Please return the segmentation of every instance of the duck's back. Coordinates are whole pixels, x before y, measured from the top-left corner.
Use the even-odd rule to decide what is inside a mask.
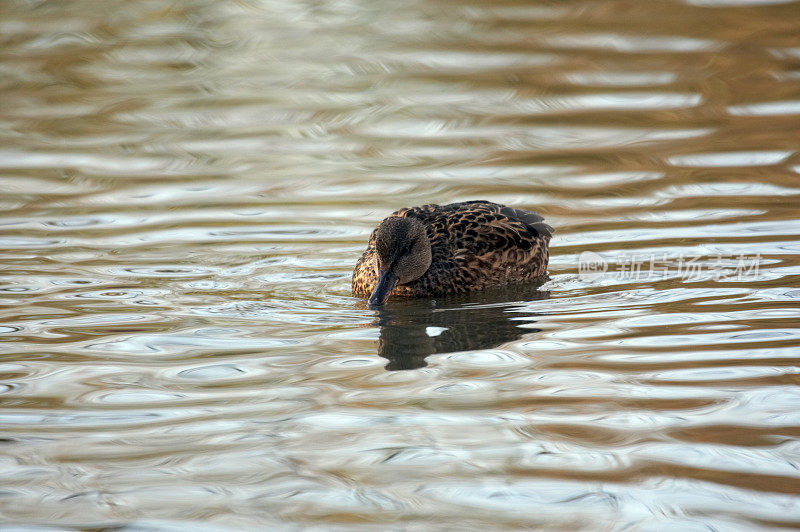
[[[401,209],[390,216],[417,217],[428,226],[428,234],[435,251],[443,252],[447,255],[461,249],[467,249],[480,256],[494,251],[513,250],[530,250],[539,239],[550,240],[553,230],[538,213],[481,200],[470,201],[443,205],[433,204]]]
[[[548,246],[553,229],[544,222],[542,216],[533,212],[479,200],[443,205],[434,204],[401,209],[389,216],[418,218],[425,226],[431,245],[432,265],[422,277],[405,285],[396,287],[394,295],[424,296],[447,293],[457,293],[514,283],[529,282],[545,275],[549,257]],[[369,246],[357,265],[354,274],[354,293],[360,267],[367,267],[374,252],[374,239],[371,237]]]

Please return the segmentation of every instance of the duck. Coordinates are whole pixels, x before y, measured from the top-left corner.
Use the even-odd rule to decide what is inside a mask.
[[[474,200],[443,205],[431,204],[397,210],[384,219],[371,233],[366,249],[357,261],[352,276],[352,292],[355,297],[368,298],[369,307],[381,307],[391,297],[427,297],[463,293],[512,284],[532,282],[546,278],[549,256],[549,244],[554,231],[539,213],[482,200]]]

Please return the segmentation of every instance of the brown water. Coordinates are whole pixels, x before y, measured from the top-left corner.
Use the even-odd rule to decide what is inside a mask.
[[[0,295],[0,521],[6,525],[157,530],[213,529],[442,530],[545,528],[599,530],[739,530],[800,527],[800,3],[746,0],[516,2],[512,1],[153,2],[4,2],[0,7]],[[349,273],[375,222],[400,206],[482,198],[537,210],[557,229],[548,284],[437,300],[397,301],[376,313],[349,293]]]

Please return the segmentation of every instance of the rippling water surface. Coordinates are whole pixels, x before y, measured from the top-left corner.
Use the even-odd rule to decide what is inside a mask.
[[[733,530],[800,527],[800,143],[800,3],[744,0],[518,2],[514,1],[98,2],[61,2],[5,2],[0,8],[0,515],[5,524],[117,529],[254,528],[385,530],[552,528],[598,530]],[[349,273],[376,221],[402,206],[482,198],[537,210],[557,229],[547,284],[435,300],[395,301],[377,313],[350,295]]]

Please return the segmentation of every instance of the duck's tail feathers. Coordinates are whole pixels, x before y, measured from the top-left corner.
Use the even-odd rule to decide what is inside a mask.
[[[512,220],[516,220],[522,223],[531,230],[535,231],[538,235],[546,237],[548,239],[552,238],[554,230],[550,225],[544,222],[544,217],[535,212],[505,206],[499,212]]]

